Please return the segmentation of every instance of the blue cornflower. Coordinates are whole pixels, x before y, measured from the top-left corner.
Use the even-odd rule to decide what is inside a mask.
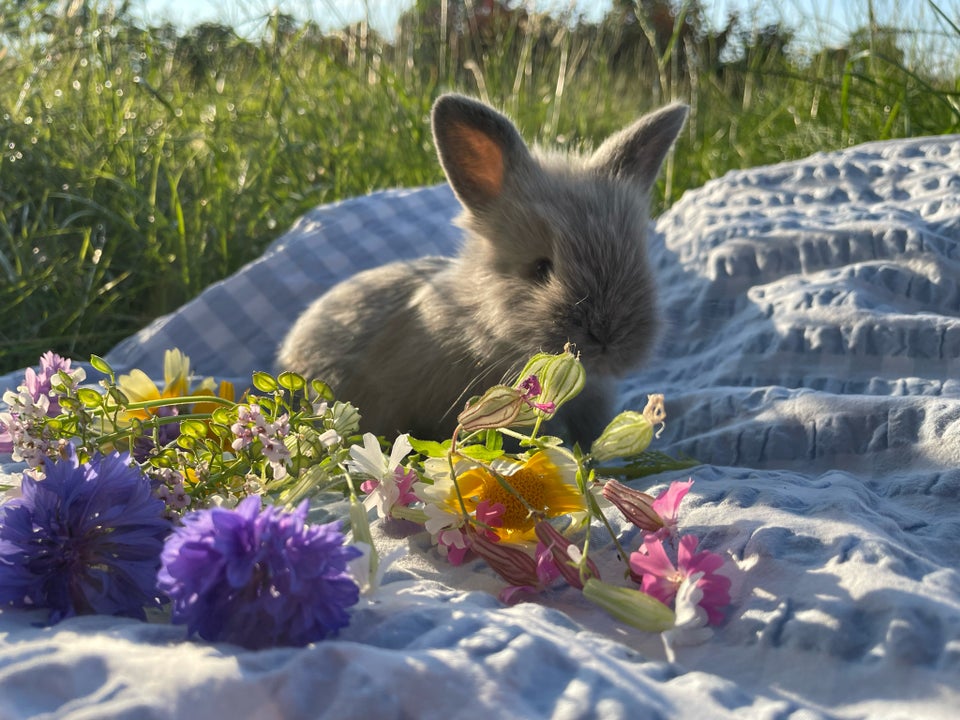
[[[162,566],[158,575],[158,587],[172,599],[172,622],[187,625],[188,634],[196,633],[208,641],[227,641],[253,649],[277,645],[302,645],[325,638],[350,623],[347,608],[357,603],[360,589],[347,571],[347,563],[362,553],[353,546],[346,546],[338,523],[306,525],[307,501],[290,513],[271,506],[262,510],[259,496],[248,496],[235,509],[215,508],[192,512],[183,518],[183,524],[168,540],[161,556]]]
[[[166,505],[152,494],[150,482],[137,467],[131,466],[128,454],[95,455],[88,463],[79,464],[73,446],[67,446],[67,457],[45,463],[45,479],[37,480],[23,474],[20,496],[0,506],[0,603],[29,608],[50,608],[50,623],[75,615],[100,613],[145,619],[144,605],[158,605],[155,577],[164,540],[170,530],[170,523],[162,517]]]

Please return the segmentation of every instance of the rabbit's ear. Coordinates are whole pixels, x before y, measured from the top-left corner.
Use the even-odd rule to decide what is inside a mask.
[[[446,94],[437,99],[432,112],[432,123],[434,139],[441,165],[456,195],[469,210],[481,210],[499,198],[504,188],[504,182],[512,170],[529,161],[529,153],[523,140],[514,126],[507,118],[480,102],[455,94]]]
[[[595,171],[615,177],[629,179],[639,184],[644,194],[651,189],[668,152],[683,126],[689,110],[687,105],[676,103],[649,114],[607,139],[590,159],[589,165]]]

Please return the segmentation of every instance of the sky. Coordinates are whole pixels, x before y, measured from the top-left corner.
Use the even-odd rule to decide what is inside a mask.
[[[713,26],[722,27],[730,9],[739,10],[742,20],[759,27],[782,19],[789,28],[796,30],[799,41],[819,47],[840,45],[852,30],[867,25],[867,8],[872,6],[879,22],[883,25],[944,28],[942,21],[938,21],[929,0],[702,0]],[[151,23],[169,20],[188,27],[204,21],[219,21],[235,26],[240,34],[253,34],[257,27],[256,19],[265,17],[275,6],[297,17],[315,20],[324,28],[336,28],[367,17],[378,30],[389,35],[400,12],[412,5],[413,0],[133,0],[132,4],[138,14]],[[534,10],[564,10],[572,8],[590,18],[599,18],[610,5],[610,0],[513,0],[516,5],[523,4]],[[934,0],[941,9],[960,24],[960,0]],[[945,42],[960,43],[955,33],[952,38],[946,36]]]

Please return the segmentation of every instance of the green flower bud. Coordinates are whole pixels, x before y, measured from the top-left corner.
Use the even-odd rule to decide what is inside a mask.
[[[458,422],[464,431],[470,432],[485,429],[495,429],[509,426],[516,420],[519,413],[524,404],[523,398],[517,389],[502,385],[496,385],[487,390],[477,401],[468,404],[458,417]]]
[[[554,355],[541,353],[531,358],[520,374],[517,382],[518,386],[532,375],[537,377],[542,390],[536,398],[538,405],[553,405],[553,412],[548,413],[542,410],[526,406],[520,414],[520,420],[525,422],[539,414],[547,418],[552,417],[560,406],[580,393],[585,383],[585,371],[577,355],[573,353],[568,345],[562,353]]]
[[[633,411],[624,411],[615,417],[594,442],[591,447],[590,453],[595,461],[604,462],[614,459],[639,455],[648,447],[653,437],[653,426],[648,418],[641,413]]]
[[[590,577],[584,584],[583,593],[586,598],[601,608],[614,618],[646,632],[662,632],[675,626],[676,616],[674,611],[658,600],[637,589],[612,585]]]
[[[379,561],[379,557],[373,541],[367,510],[361,501],[355,498],[350,499],[349,514],[353,542],[366,544],[369,548],[369,570],[368,577],[363,579],[368,587],[375,587],[375,582]]]

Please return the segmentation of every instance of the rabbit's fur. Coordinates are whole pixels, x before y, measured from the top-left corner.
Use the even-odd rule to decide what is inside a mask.
[[[615,381],[643,362],[651,351],[657,326],[655,286],[646,255],[649,194],[664,159],[686,119],[687,106],[675,104],[644,117],[612,137],[589,157],[531,153],[510,120],[480,102],[450,93],[437,99],[432,114],[434,139],[444,171],[464,210],[457,222],[465,231],[464,243],[456,258],[428,257],[367,270],[334,286],[301,315],[279,349],[278,367],[327,381],[338,396],[360,409],[362,429],[387,436],[406,431],[418,437],[440,439],[451,434],[465,399],[500,381],[512,381],[528,359],[537,352],[559,353],[569,341],[576,347],[587,372],[587,385],[581,395],[560,411],[550,430],[586,444],[597,436],[612,415]]]

